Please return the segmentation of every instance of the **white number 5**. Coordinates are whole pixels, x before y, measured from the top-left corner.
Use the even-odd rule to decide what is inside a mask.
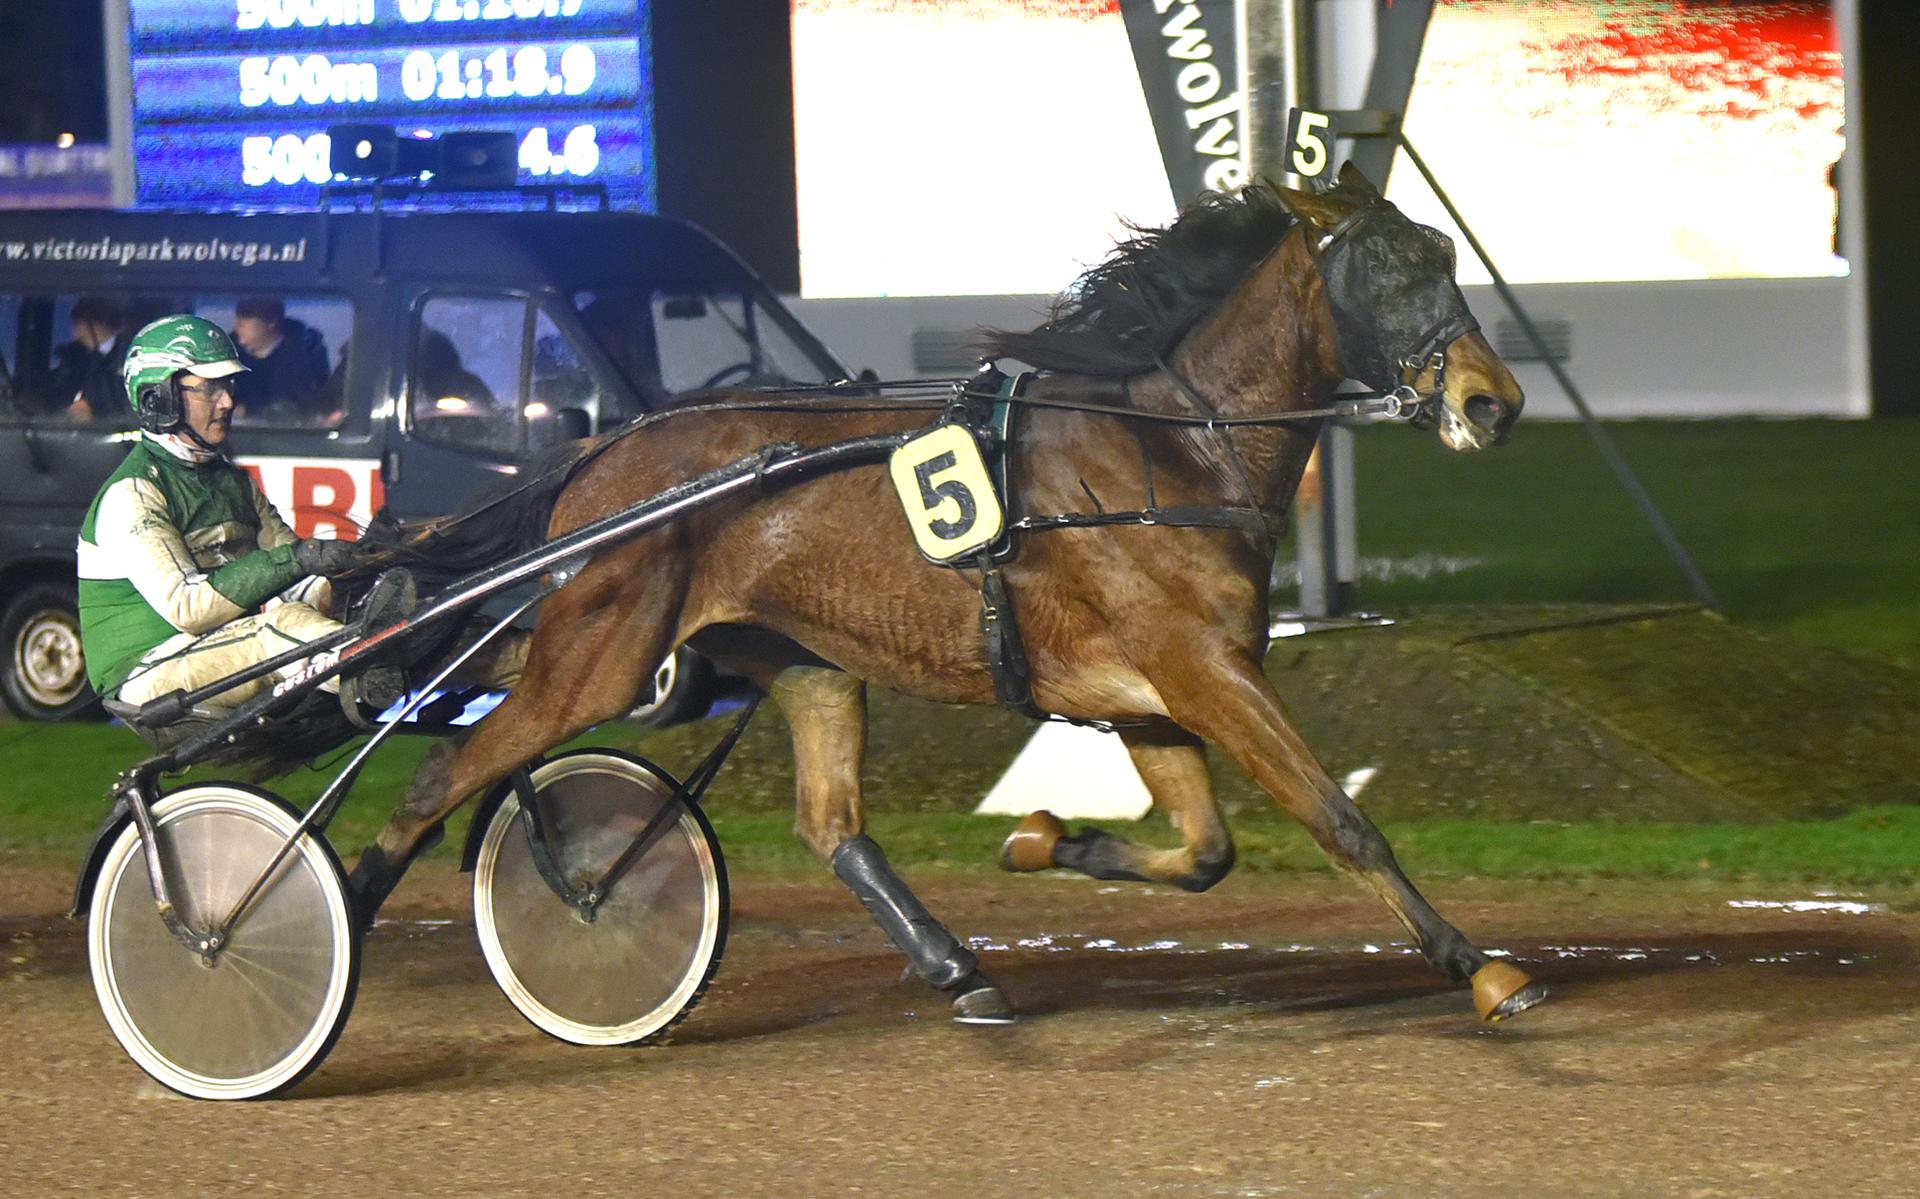
[[[1327,147],[1318,132],[1331,126],[1331,118],[1327,115],[1296,108],[1292,151],[1290,155],[1291,170],[1303,178],[1316,178],[1326,170],[1329,158]]]

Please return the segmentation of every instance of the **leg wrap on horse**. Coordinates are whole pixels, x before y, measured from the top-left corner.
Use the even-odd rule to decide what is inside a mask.
[[[976,957],[931,915],[890,868],[879,845],[863,834],[843,842],[831,855],[832,868],[868,911],[876,923],[908,958],[913,970],[937,988],[949,990],[974,975],[978,965]]]
[[[1190,892],[1203,892],[1219,882],[1232,868],[1235,858],[1231,842],[1194,855],[1190,869],[1176,877],[1156,876],[1142,871],[1136,860],[1142,848],[1102,830],[1090,828],[1059,838],[1052,848],[1053,865],[1078,871],[1096,879],[1121,881],[1168,882]]]

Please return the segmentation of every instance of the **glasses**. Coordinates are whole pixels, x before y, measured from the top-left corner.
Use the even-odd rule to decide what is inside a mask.
[[[199,399],[211,401],[223,396],[230,397],[233,393],[233,385],[229,380],[212,380],[200,385],[181,385],[180,390],[184,395]]]

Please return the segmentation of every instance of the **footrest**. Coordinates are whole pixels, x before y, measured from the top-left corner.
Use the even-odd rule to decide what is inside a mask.
[[[405,619],[418,607],[418,590],[416,581],[411,571],[403,567],[395,567],[382,572],[376,579],[360,605],[358,620],[362,629],[369,633],[389,627]]]
[[[227,716],[231,710],[200,705],[186,709],[179,718],[158,724],[144,723],[139,719],[143,706],[102,698],[102,709],[123,723],[160,752],[164,752]]]

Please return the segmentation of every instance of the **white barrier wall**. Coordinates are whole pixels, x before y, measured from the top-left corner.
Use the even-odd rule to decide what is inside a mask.
[[[1615,284],[1540,284],[1516,289],[1531,315],[1568,338],[1567,371],[1601,417],[1866,416],[1869,411],[1865,384],[1850,367],[1847,346],[1848,279],[1730,280]],[[978,325],[1027,328],[1044,319],[1050,296],[791,300],[794,309],[852,369],[872,368],[884,379],[965,373],[970,364],[956,347]],[[1575,413],[1544,365],[1525,361],[1527,344],[1491,287],[1467,287],[1467,299],[1491,339],[1510,359],[1529,399],[1528,418],[1571,418]]]

